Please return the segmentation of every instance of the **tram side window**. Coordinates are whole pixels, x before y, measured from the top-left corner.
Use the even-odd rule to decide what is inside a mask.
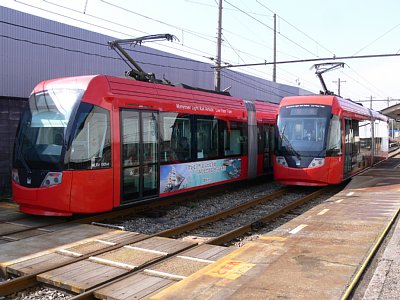
[[[331,120],[331,124],[329,130],[329,134],[327,147],[326,154],[328,156],[341,155],[342,144],[341,125],[341,121],[338,115],[333,115]]]
[[[127,111],[123,110],[121,113],[122,127],[121,126],[122,141],[121,139],[123,166],[126,167],[130,167],[139,165],[139,147],[140,143],[139,128],[139,113],[134,111]]]
[[[69,161],[67,167],[69,169],[88,169],[107,168],[111,167],[111,147],[110,120],[109,111],[93,105],[82,102],[77,112],[75,128],[73,135],[73,140],[69,152]]]
[[[245,130],[245,123],[235,122],[230,122],[229,127],[223,131],[224,141],[224,156],[241,155],[245,155],[247,152],[247,130]]]
[[[257,128],[258,150],[258,154],[263,156],[263,170],[266,171],[270,170],[270,169],[272,165],[272,152],[274,148],[274,140],[273,136],[274,130],[274,126],[269,124],[264,124],[258,123]]]
[[[359,121],[357,120],[352,120],[353,138],[353,152],[352,150],[353,155],[360,153],[360,140]]]
[[[375,150],[374,148],[375,155],[380,152],[381,148],[382,139],[381,138],[379,134],[379,128],[380,128],[379,124],[379,120],[376,120],[374,123],[375,132],[374,133],[374,140]]]
[[[374,128],[375,128],[375,132],[374,136],[375,142],[375,152],[377,156],[381,156],[381,151],[386,152],[384,151],[388,151],[389,143],[389,139],[387,133],[389,129],[388,127],[388,123],[384,121],[380,120],[376,120]]]
[[[177,113],[161,113],[161,122],[160,145],[161,157],[160,159],[161,163],[167,163],[186,162],[192,160],[191,153],[191,120],[190,116],[181,116]]]
[[[197,118],[197,159],[210,159],[217,158],[219,154],[219,138],[218,121],[217,119],[213,119]]]
[[[346,150],[345,148],[346,155],[354,156],[358,154],[360,151],[360,146],[359,125],[359,121],[357,120],[345,120],[346,124],[345,125],[345,142]]]
[[[371,121],[369,120],[359,121],[360,144],[360,150],[363,155],[369,156],[372,154],[368,153],[371,151],[372,145],[372,130]]]

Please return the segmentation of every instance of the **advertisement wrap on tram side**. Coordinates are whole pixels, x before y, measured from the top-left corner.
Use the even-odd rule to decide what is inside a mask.
[[[170,192],[181,190],[204,185],[212,184],[225,181],[239,178],[241,173],[241,158],[235,158],[233,159],[221,159],[209,161],[195,162],[179,164],[165,165],[161,166],[160,171],[160,195]]]

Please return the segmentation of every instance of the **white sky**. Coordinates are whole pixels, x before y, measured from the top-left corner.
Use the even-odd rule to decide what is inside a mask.
[[[400,0],[338,0],[334,1],[314,0],[224,0],[223,5],[223,36],[222,61],[234,64],[260,63],[273,60],[273,12],[277,13],[277,61],[359,55],[384,54],[400,54]],[[217,8],[217,0],[83,0],[58,1],[54,0],[2,0],[0,5],[120,38],[136,37],[149,34],[170,33],[178,37],[179,42],[172,43],[168,42],[148,43],[147,46],[210,63],[209,57],[216,56]],[[400,86],[399,81],[400,57],[343,60],[346,64],[345,68],[326,73],[324,77],[328,88],[337,92],[337,84],[332,81],[342,80],[341,95],[354,100],[381,99],[400,99]],[[312,68],[313,62],[277,65],[277,81],[285,84],[296,85],[316,93],[322,88]],[[234,68],[236,70],[270,80],[272,79],[272,66]],[[387,106],[386,102],[373,102],[373,108],[379,110]],[[398,102],[392,101],[390,106]]]

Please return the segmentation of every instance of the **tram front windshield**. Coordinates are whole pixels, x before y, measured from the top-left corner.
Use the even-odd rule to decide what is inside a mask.
[[[29,107],[24,113],[21,119],[15,147],[14,160],[15,166],[30,169],[61,170],[64,162],[62,157],[65,150],[65,139],[67,126],[71,117],[72,112],[75,106],[81,98],[84,91],[77,89],[53,89],[31,94],[29,100]]]
[[[315,104],[300,104],[296,105],[290,105],[281,107],[278,117],[277,126],[277,139],[276,150],[278,155],[293,156],[303,156],[314,157],[323,156],[325,147],[331,114],[331,106]]]

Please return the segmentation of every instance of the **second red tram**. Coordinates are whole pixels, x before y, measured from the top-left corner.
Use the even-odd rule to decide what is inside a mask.
[[[64,78],[45,81],[36,86],[29,99],[29,108],[21,118],[15,145],[12,172],[12,184],[13,200],[18,203],[22,212],[41,215],[66,216],[78,213],[93,213],[111,210],[116,207],[228,182],[252,178],[270,171],[272,164],[272,144],[277,105],[260,101],[249,101],[220,94],[161,84],[136,81],[128,79],[100,75]]]
[[[388,125],[386,117],[350,100],[330,95],[316,95],[312,96],[298,96],[285,98],[280,102],[276,128],[276,145],[274,163],[274,179],[280,183],[294,185],[320,186],[339,183],[345,180],[380,161],[386,159],[388,155]]]

